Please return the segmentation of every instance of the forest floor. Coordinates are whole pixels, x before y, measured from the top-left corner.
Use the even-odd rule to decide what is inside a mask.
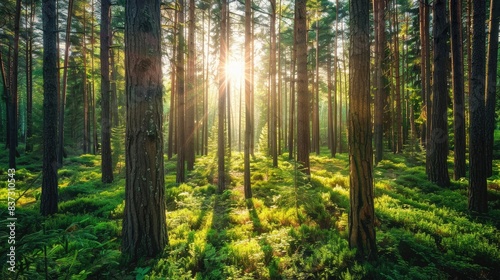
[[[33,155],[19,157],[15,176],[18,199],[16,203],[16,275],[7,270],[8,235],[7,220],[7,151],[0,151],[0,195],[1,279],[280,279],[496,279],[500,265],[500,155],[496,154],[494,176],[488,179],[488,213],[483,215],[472,214],[467,211],[467,180],[452,181],[451,188],[440,188],[426,180],[424,158],[421,152],[408,152],[398,155],[386,152],[385,159],[374,168],[376,225],[378,259],[370,263],[356,261],[354,250],[349,249],[347,235],[349,200],[348,154],[337,154],[336,158],[328,158],[326,149],[320,156],[311,155],[311,176],[307,177],[297,171],[295,163],[282,156],[278,168],[273,168],[270,159],[257,154],[251,164],[253,198],[245,201],[243,193],[243,154],[234,151],[228,163],[228,172],[232,184],[221,194],[216,194],[216,158],[214,154],[197,159],[195,169],[188,173],[187,184],[175,184],[176,160],[166,160],[166,190],[169,245],[161,257],[134,264],[124,264],[120,254],[121,232],[124,204],[125,173],[122,149],[115,145],[115,182],[103,185],[100,181],[100,156],[86,155],[68,157],[59,171],[59,213],[51,218],[42,218],[39,213],[41,158]],[[495,151],[500,154],[500,134],[498,134]],[[450,155],[449,166],[452,171],[453,160]]]

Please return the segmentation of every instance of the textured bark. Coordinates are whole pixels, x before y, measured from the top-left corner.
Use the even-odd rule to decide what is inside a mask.
[[[177,79],[176,77],[177,95],[177,116],[176,121],[177,125],[176,129],[177,137],[177,163],[176,182],[181,183],[185,181],[185,159],[186,155],[185,128],[185,65],[184,67],[185,60],[184,55],[185,49],[184,28],[185,24],[184,5],[184,0],[178,0],[178,15],[177,52],[176,69]]]
[[[313,119],[314,117],[313,124],[314,124],[313,129],[313,137],[314,145],[313,143],[314,151],[318,156],[320,153],[320,139],[319,116],[319,21],[316,21],[316,37],[315,60],[315,86],[314,84],[315,92],[313,93],[315,96],[313,106]]]
[[[33,128],[33,121],[32,117],[33,107],[33,58],[32,54],[33,48],[33,34],[34,26],[35,8],[35,4],[33,0],[29,1],[30,11],[28,16],[28,4],[26,10],[26,36],[26,94],[26,145],[25,152],[28,153],[32,152],[33,146],[32,142]],[[29,30],[28,27],[28,21],[29,23]],[[2,132],[0,128],[0,133]]]
[[[251,0],[245,0],[245,122],[244,157],[244,190],[245,198],[247,199],[252,197],[250,175],[251,177],[250,168],[250,142],[252,127],[250,107],[251,83],[250,74],[251,76],[251,31],[251,15],[252,17],[251,4],[252,4]]]
[[[485,31],[486,9],[485,0],[475,0],[472,4],[472,12],[473,16],[472,23],[472,56],[471,91],[469,98],[470,114],[470,126],[469,155],[470,171],[468,201],[468,210],[482,213],[487,212],[487,173],[485,159],[485,147],[486,143],[485,136],[485,102],[484,98],[485,94],[485,42],[486,36]]]
[[[375,156],[375,163],[380,162],[383,158],[383,126],[384,104],[384,93],[383,62],[385,58],[385,20],[384,16],[385,12],[385,0],[375,0],[373,4],[375,27],[375,65],[374,80],[375,84],[374,113],[374,134]]]
[[[402,122],[401,87],[400,62],[399,43],[399,25],[398,12],[397,8],[396,1],[394,1],[393,21],[394,29],[394,33],[393,37],[394,43],[394,61],[393,59],[394,67],[395,91],[394,99],[395,103],[394,132],[395,139],[394,148],[395,153],[401,153],[403,148],[403,129]]]
[[[71,27],[72,16],[73,10],[73,0],[69,0],[66,26],[65,47],[64,53],[63,72],[63,84],[60,92],[59,109],[59,118],[58,141],[58,147],[57,158],[59,167],[62,167],[63,162],[63,158],[65,154],[64,147],[64,135],[65,113],[66,96],[67,88],[68,67],[69,59],[69,50],[71,43],[70,39]]]
[[[125,205],[122,236],[122,253],[126,255],[130,261],[158,256],[168,242],[166,223],[166,208],[164,190],[164,171],[163,148],[162,117],[163,112],[162,91],[161,47],[160,24],[160,1],[151,0],[135,1],[129,0],[126,5],[125,42],[126,96],[127,100],[126,105],[126,176]]]
[[[189,11],[188,34],[188,62],[187,73],[186,107],[185,118],[186,154],[187,170],[194,170],[195,152],[195,105],[196,107],[195,99],[196,94],[195,85],[196,81],[195,74],[196,68],[195,62],[196,58],[195,49],[195,0],[189,0]]]
[[[453,97],[454,135],[454,179],[457,180],[466,176],[466,144],[464,90],[463,56],[462,37],[461,8],[461,0],[449,0],[450,14],[450,21],[452,64],[452,79]]]
[[[334,136],[334,124],[333,120],[332,87],[332,68],[332,58],[331,54],[329,54],[327,60],[327,85],[328,93],[327,97],[328,107],[328,125],[327,129],[328,137],[328,145],[330,150],[331,156],[331,157],[335,157],[335,152],[334,145],[335,141]],[[331,53],[330,46],[328,48],[328,52]]]
[[[220,39],[219,37],[220,45],[219,54],[218,77],[219,82],[218,101],[218,139],[217,146],[218,168],[218,178],[217,182],[218,186],[218,191],[221,192],[225,190],[226,181],[225,170],[225,124],[226,102],[226,96],[227,86],[225,66],[226,65],[227,43],[227,28],[227,0],[222,0],[221,5],[220,30]]]
[[[58,209],[58,178],[57,171],[56,144],[54,140],[57,136],[57,122],[53,121],[57,118],[57,78],[58,72],[57,65],[56,24],[56,9],[55,0],[44,0],[42,6],[43,36],[43,87],[44,91],[43,110],[43,152],[42,175],[42,188],[40,210],[42,215],[45,216],[56,213]]]
[[[295,41],[297,65],[297,160],[302,166],[303,171],[308,175],[310,172],[310,167],[309,154],[310,140],[309,107],[310,101],[308,89],[307,56],[307,44],[306,40],[307,32],[306,19],[307,21],[306,4],[306,0],[296,0],[295,25],[296,34]]]
[[[10,87],[9,105],[10,109],[8,110],[9,114],[9,168],[16,168],[17,141],[18,131],[18,76],[19,47],[20,27],[21,5],[21,0],[17,0],[16,4],[14,28],[13,49],[13,52],[10,71],[11,72],[10,79],[11,86]]]
[[[270,48],[270,97],[271,100],[270,105],[270,121],[269,125],[270,133],[270,143],[269,145],[270,149],[270,153],[273,160],[273,166],[276,167],[278,166],[277,138],[277,128],[278,124],[277,120],[278,116],[277,105],[276,80],[276,14],[276,0],[270,0],[271,11],[270,16],[270,37],[271,41]]]
[[[84,9],[83,14],[83,35],[82,46],[83,68],[83,99],[83,142],[83,154],[90,153],[90,132],[89,111],[89,88],[87,80],[87,54],[86,56],[87,49],[86,42],[87,22],[86,9]]]
[[[112,158],[111,145],[111,125],[110,102],[110,83],[109,62],[110,40],[111,33],[110,26],[110,22],[111,4],[110,0],[101,0],[101,17],[100,40],[101,79],[101,170],[102,174],[101,181],[104,183],[111,183],[113,180]]]
[[[436,182],[440,187],[445,187],[449,186],[450,182],[447,163],[448,149],[447,100],[448,96],[447,79],[447,62],[449,55],[447,42],[448,34],[447,32],[448,28],[446,20],[446,0],[435,0],[433,10],[433,21],[434,55],[433,59],[434,63],[433,80],[433,96],[432,109],[430,142],[428,148],[428,152],[429,156],[428,161],[429,168],[428,177],[431,182]]]
[[[168,132],[167,155],[168,159],[171,159],[173,155],[175,147],[174,143],[176,138],[174,134],[175,127],[176,121],[176,100],[175,96],[176,96],[177,81],[176,77],[177,77],[176,69],[177,49],[177,33],[176,31],[178,27],[178,13],[174,11],[175,15],[174,18],[173,37],[172,42],[173,50],[173,54],[171,60],[171,71],[170,104],[169,119]]]
[[[296,79],[296,48],[295,43],[292,47],[292,52],[291,63],[290,72],[291,70],[290,79],[290,100],[289,111],[290,109],[289,116],[289,124],[288,143],[289,159],[294,159],[294,139],[295,115],[296,104],[295,99],[296,93],[295,89]],[[294,41],[296,36],[295,28],[294,30]]]
[[[432,96],[431,89],[431,71],[430,56],[430,52],[429,17],[429,0],[425,0],[425,2],[423,5],[423,30],[420,31],[423,35],[422,50],[422,61],[424,65],[424,72],[421,74],[426,76],[422,78],[423,82],[423,90],[425,94],[425,106],[426,114],[425,133],[425,137],[424,146],[426,150],[426,172],[429,176],[430,172],[430,148],[429,148],[431,139],[432,119],[432,107],[433,105],[431,97]]]
[[[489,23],[488,46],[487,63],[486,86],[486,92],[485,97],[486,101],[485,108],[485,130],[486,136],[485,157],[487,176],[488,177],[493,175],[492,163],[493,157],[493,151],[495,123],[496,91],[498,55],[498,39],[499,31],[500,9],[500,5],[499,1],[491,0],[490,3],[490,19]]]
[[[349,81],[350,108],[349,113],[349,147],[350,169],[350,201],[349,224],[349,244],[351,248],[356,248],[358,257],[372,259],[376,258],[376,242],[374,225],[375,219],[372,169],[373,169],[370,100],[370,52],[369,29],[369,0],[350,0],[350,15]]]

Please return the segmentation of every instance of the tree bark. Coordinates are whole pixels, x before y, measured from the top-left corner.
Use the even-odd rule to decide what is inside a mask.
[[[485,126],[486,136],[485,157],[487,176],[488,177],[493,175],[493,163],[492,165],[493,155],[494,133],[496,122],[495,118],[497,73],[498,55],[498,44],[500,9],[500,3],[494,0],[490,0],[490,18],[489,25],[488,44],[487,63],[486,86],[486,90],[485,119],[486,117]]]
[[[465,123],[464,84],[462,34],[461,11],[461,0],[450,0],[449,3],[450,10],[451,40],[452,64],[452,80],[453,94],[454,138],[454,180],[458,180],[461,178],[466,176],[466,138]]]
[[[16,3],[14,29],[13,52],[10,73],[11,71],[10,80],[11,85],[10,88],[10,104],[9,102],[10,109],[7,111],[10,113],[9,118],[9,168],[16,168],[17,143],[18,129],[18,73],[19,47],[20,27],[21,5],[21,0],[17,0]]]
[[[374,221],[375,223],[373,184],[373,160],[370,105],[371,101],[370,92],[370,62],[369,19],[369,0],[350,0],[350,16],[349,83],[350,106],[349,115],[349,137],[350,181],[349,243],[351,248],[356,248],[359,258],[375,259],[377,254]]]
[[[33,34],[34,26],[35,8],[35,4],[33,0],[31,0],[29,4],[30,8],[30,12],[28,16],[28,2],[26,9],[26,26],[27,30],[26,43],[26,105],[26,135],[25,152],[28,153],[32,152],[33,148],[32,140],[33,132],[33,121],[32,117],[33,107],[33,75],[32,77],[33,69],[33,58],[32,54],[33,50]],[[28,21],[29,23],[29,31],[28,28]],[[0,131],[1,134],[1,128]]]
[[[310,140],[309,115],[310,101],[308,87],[307,58],[307,44],[306,40],[307,32],[306,19],[307,21],[306,0],[296,0],[295,3],[296,8],[295,17],[295,27],[296,33],[295,44],[297,52],[297,124],[297,160],[301,165],[302,170],[307,174],[310,174],[310,167],[309,154]]]
[[[127,1],[126,8],[125,37],[125,55],[127,112],[126,117],[127,124],[126,135],[126,176],[125,205],[122,236],[122,253],[126,255],[130,261],[136,261],[142,258],[151,258],[157,256],[168,243],[166,220],[166,207],[164,191],[164,170],[162,120],[163,109],[162,96],[162,82],[160,20],[160,1],[150,0],[142,1]]]
[[[226,93],[227,89],[226,70],[225,70],[227,55],[227,36],[226,32],[227,22],[227,0],[222,0],[221,4],[220,35],[219,42],[220,40],[218,75],[219,85],[218,108],[218,140],[217,144],[218,166],[218,192],[224,192],[226,183],[225,168],[225,124],[226,102]]]
[[[250,142],[252,126],[250,109],[251,81],[250,77],[251,73],[251,17],[252,13],[251,8],[252,0],[245,0],[245,126],[244,149],[244,190],[245,198],[247,199],[252,197],[251,187],[250,158]]]
[[[176,80],[177,92],[177,127],[176,131],[177,135],[177,163],[176,182],[179,183],[185,182],[185,159],[186,155],[185,128],[185,70],[184,65],[185,61],[184,54],[185,49],[184,28],[185,24],[184,5],[184,0],[178,0],[178,28],[177,39],[178,37],[176,71],[177,76]]]
[[[447,100],[448,96],[447,81],[447,62],[449,54],[448,50],[447,39],[446,4],[446,0],[435,0],[433,10],[434,55],[433,59],[434,63],[433,80],[433,96],[432,109],[430,142],[428,147],[429,161],[429,168],[428,177],[430,181],[436,183],[442,187],[448,187],[450,183],[447,162],[448,151]]]
[[[188,67],[187,71],[186,112],[185,118],[186,154],[187,170],[194,170],[195,152],[195,106],[196,108],[195,97],[196,93],[195,86],[196,81],[195,74],[196,70],[195,59],[196,61],[195,52],[195,0],[189,0],[189,12],[188,35]]]
[[[43,216],[51,215],[57,212],[58,208],[58,181],[56,152],[57,146],[54,140],[57,136],[57,121],[53,121],[57,119],[57,78],[58,74],[57,61],[57,44],[56,5],[55,0],[44,0],[42,6],[43,36],[43,87],[44,91],[43,110],[43,135],[42,133],[43,145],[42,182],[42,188],[40,210]]]
[[[113,179],[112,158],[111,145],[110,94],[110,83],[109,62],[110,40],[111,33],[110,30],[110,22],[111,4],[110,0],[101,0],[101,16],[100,39],[101,80],[101,170],[102,174],[101,181],[104,183],[111,183]]]
[[[385,58],[385,20],[384,16],[385,12],[385,0],[375,0],[373,4],[375,27],[375,68],[374,79],[375,83],[374,114],[374,129],[375,161],[375,165],[383,159],[383,126],[384,104],[384,86],[383,69],[383,62]]]
[[[473,16],[472,23],[472,55],[471,92],[469,98],[470,113],[469,154],[470,172],[468,199],[468,207],[470,211],[482,213],[487,212],[487,173],[485,161],[485,147],[486,143],[485,136],[485,102],[484,98],[485,94],[485,42],[486,36],[485,31],[486,9],[485,0],[475,0],[472,4],[472,12]]]
[[[271,11],[270,16],[270,37],[271,41],[270,50],[270,100],[271,98],[270,107],[270,121],[269,125],[270,131],[270,153],[273,160],[273,167],[278,167],[277,148],[277,125],[278,127],[277,118],[277,108],[276,81],[276,18],[276,0],[270,0]]]

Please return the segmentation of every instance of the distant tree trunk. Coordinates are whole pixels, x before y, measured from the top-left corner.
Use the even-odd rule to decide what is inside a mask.
[[[166,207],[164,191],[164,170],[162,120],[163,109],[162,96],[162,82],[160,20],[160,1],[150,0],[126,2],[125,41],[125,56],[127,108],[126,153],[126,176],[125,205],[122,235],[122,252],[131,261],[136,261],[142,258],[151,258],[161,253],[168,242],[166,222]]]
[[[209,84],[209,70],[210,52],[207,52],[207,56],[206,59],[207,63],[206,70],[205,89],[204,87],[205,92],[204,97],[204,128],[205,132],[204,135],[204,155],[208,155],[208,106]],[[210,7],[208,10],[208,30],[211,30],[211,16]],[[208,33],[207,36],[207,46],[210,46],[210,33]]]
[[[314,150],[318,156],[320,153],[320,139],[319,116],[319,21],[317,19],[315,29],[316,27],[316,34],[315,63],[315,92],[313,93],[315,96],[313,105],[314,119],[313,124],[314,124],[313,128]]]
[[[276,16],[276,0],[270,0],[271,9],[270,18],[270,37],[271,41],[270,52],[270,100],[271,98],[270,106],[270,121],[269,125],[270,131],[270,153],[273,160],[273,166],[276,167],[278,166],[277,149],[277,114],[278,114],[277,110],[276,79]]]
[[[11,71],[10,80],[11,85],[10,90],[10,110],[7,111],[10,113],[9,120],[9,166],[11,168],[16,168],[17,141],[18,131],[18,85],[18,69],[19,47],[20,27],[21,5],[21,0],[17,0],[16,3],[14,29],[13,52],[10,73]]]
[[[83,11],[83,33],[82,46],[83,68],[83,115],[84,113],[83,120],[83,153],[85,154],[90,153],[90,133],[89,112],[89,98],[88,94],[89,92],[88,88],[87,73],[87,58],[86,35],[87,30],[86,27],[87,23],[86,10],[85,8]]]
[[[58,74],[57,61],[57,42],[56,7],[55,0],[44,0],[42,6],[43,38],[43,87],[44,91],[43,110],[43,135],[42,133],[43,144],[42,188],[40,210],[43,216],[52,215],[58,211],[58,181],[56,152],[57,146],[54,140],[57,136],[57,121],[53,121],[57,119],[57,78]]]
[[[469,150],[470,176],[469,183],[468,206],[470,211],[482,213],[487,212],[487,173],[485,159],[485,147],[486,143],[485,122],[485,60],[485,42],[486,36],[485,31],[486,9],[485,0],[474,0],[472,4],[473,23],[472,40],[472,71],[471,75],[472,91],[469,98],[470,114],[470,133]]]
[[[337,152],[338,140],[338,112],[339,112],[338,108],[337,99],[339,93],[338,88],[339,83],[338,82],[340,77],[338,71],[339,67],[338,62],[338,51],[337,53],[338,45],[338,39],[339,31],[338,27],[339,19],[338,12],[339,14],[339,2],[340,1],[336,0],[336,6],[335,8],[336,12],[335,27],[334,53],[333,72],[334,78],[333,91],[333,139],[332,146],[334,156]]]
[[[488,177],[493,175],[492,163],[493,157],[494,132],[495,128],[496,87],[497,79],[498,49],[498,44],[500,9],[500,3],[494,0],[490,0],[490,17],[488,41],[487,71],[486,86],[486,95],[485,116],[486,120],[485,125],[486,136],[485,157],[487,176]]]
[[[30,153],[33,149],[32,139],[33,131],[33,121],[32,117],[33,105],[33,79],[32,75],[33,69],[33,59],[32,55],[33,49],[33,34],[34,26],[35,8],[35,4],[33,0],[31,0],[29,5],[30,7],[30,12],[28,16],[28,2],[26,8],[26,26],[27,30],[26,43],[26,105],[26,134],[25,153]],[[29,23],[29,31],[28,28],[28,21]],[[1,134],[1,128],[0,131]]]
[[[397,8],[396,1],[394,1],[394,10],[393,15],[394,33],[393,37],[394,43],[394,67],[395,89],[395,123],[394,121],[395,142],[394,144],[396,153],[401,153],[403,148],[402,112],[401,97],[401,86],[400,65],[399,42],[399,23],[398,12]]]
[[[110,98],[111,96],[110,105],[110,122],[113,127],[118,127],[120,122],[119,118],[118,107],[117,82],[118,84],[117,76],[118,68],[118,64],[115,60],[115,51],[116,47],[114,46],[113,39],[113,32],[114,31],[110,30],[110,37],[109,41],[110,51],[110,72],[111,70],[110,77],[111,81],[110,82]],[[110,11],[110,27],[112,20],[112,15]]]
[[[195,152],[195,110],[196,106],[195,99],[196,92],[195,85],[196,81],[195,74],[196,70],[195,46],[195,0],[189,0],[189,11],[188,34],[188,59],[187,80],[186,103],[185,127],[186,145],[186,154],[187,170],[194,170]]]
[[[226,32],[227,22],[227,0],[222,0],[221,3],[220,38],[219,39],[220,43],[218,73],[219,86],[218,107],[218,149],[217,153],[218,157],[218,191],[221,192],[225,190],[226,181],[225,170],[225,128],[226,94],[227,88],[226,73],[225,68],[227,55],[227,36]]]
[[[109,62],[110,40],[111,33],[110,26],[110,22],[111,4],[110,0],[101,0],[101,16],[100,39],[101,81],[101,170],[102,174],[101,181],[104,183],[111,183],[113,180],[112,158],[111,145],[111,130],[110,97],[110,83]]]
[[[174,143],[176,139],[176,135],[174,134],[175,126],[177,121],[176,112],[176,99],[175,97],[177,94],[176,90],[177,86],[177,74],[176,72],[177,68],[176,61],[178,56],[177,53],[177,38],[179,25],[178,22],[178,16],[179,12],[175,11],[172,43],[173,49],[173,54],[171,60],[171,73],[170,102],[169,121],[168,132],[167,155],[168,159],[172,158],[174,151]]]
[[[331,53],[331,49],[329,44],[328,48],[327,69],[327,84],[328,94],[327,98],[328,106],[328,145],[330,149],[331,157],[335,157],[335,151],[336,153],[334,146],[335,141],[334,136],[334,124],[333,120],[332,87],[332,77],[331,79],[332,74],[331,63],[332,65]]]
[[[177,135],[177,163],[176,182],[179,183],[185,182],[185,159],[186,155],[185,120],[185,83],[184,52],[185,48],[184,29],[185,24],[184,7],[184,0],[178,0],[178,25],[177,34],[178,42],[176,72],[177,76],[176,80],[177,88],[177,127],[176,131]]]
[[[252,126],[250,109],[251,81],[250,77],[251,73],[251,27],[251,15],[252,17],[251,4],[252,4],[251,0],[245,0],[245,122],[244,157],[244,190],[245,198],[248,199],[252,197],[251,187],[250,158],[250,142]]]
[[[290,69],[291,73],[290,74],[290,89],[289,122],[288,146],[289,155],[289,159],[294,159],[294,137],[295,115],[296,101],[295,103],[296,90],[295,92],[296,76],[296,46],[295,42],[292,48],[291,66]],[[296,39],[296,28],[294,27],[294,43]],[[294,21],[294,25],[297,23]]]
[[[375,70],[374,77],[375,84],[374,85],[375,89],[374,108],[374,129],[375,161],[375,165],[383,159],[383,126],[384,104],[384,87],[383,66],[383,62],[385,58],[385,0],[376,0],[373,2],[375,37],[375,64],[374,66]]]
[[[448,148],[447,103],[448,94],[447,83],[447,61],[449,56],[447,39],[446,4],[446,0],[435,0],[433,10],[434,51],[433,92],[433,98],[432,109],[430,142],[428,147],[429,159],[429,171],[428,176],[430,181],[437,183],[440,187],[445,187],[449,186],[450,182],[447,163]]]
[[[9,74],[5,67],[5,64],[3,58],[1,50],[0,53],[0,67],[2,75],[3,89],[3,94],[2,99],[5,103],[6,115],[6,133],[5,146],[6,150],[9,146],[10,138],[10,124],[9,120],[10,114],[10,99],[9,101],[10,93],[10,79]],[[7,62],[8,66],[9,62]]]
[[[423,30],[420,31],[423,32],[422,62],[425,68],[423,73],[421,74],[426,76],[422,77],[424,90],[425,94],[425,108],[426,112],[425,141],[424,145],[426,150],[426,172],[429,177],[430,171],[430,149],[429,147],[431,139],[432,123],[432,107],[433,105],[431,97],[432,96],[431,89],[431,75],[430,52],[430,37],[429,32],[430,27],[429,18],[429,0],[425,0],[425,2],[423,5]]]
[[[59,119],[58,142],[58,151],[57,156],[59,168],[63,166],[63,157],[65,157],[64,144],[64,134],[65,112],[67,86],[68,67],[69,61],[69,50],[71,43],[70,39],[71,27],[72,16],[73,10],[73,0],[69,0],[67,20],[66,29],[65,46],[63,68],[63,84],[61,90],[59,109]]]
[[[449,3],[450,10],[451,40],[452,66],[452,81],[454,102],[453,104],[454,126],[454,179],[457,180],[466,176],[466,138],[465,123],[464,84],[463,61],[462,33],[461,12],[461,0],[450,0]]]
[[[303,171],[308,175],[310,172],[309,151],[310,143],[309,112],[310,102],[308,89],[307,58],[307,44],[306,40],[307,32],[307,27],[306,23],[307,19],[306,4],[306,0],[295,0],[296,11],[295,14],[296,33],[295,44],[297,52],[297,124],[297,160],[302,166]]]
[[[350,181],[349,243],[351,248],[356,248],[358,257],[362,258],[375,259],[377,254],[374,222],[375,224],[373,181],[373,161],[370,102],[370,61],[369,18],[369,0],[350,0],[350,18],[349,81],[350,108],[349,113],[349,138]]]

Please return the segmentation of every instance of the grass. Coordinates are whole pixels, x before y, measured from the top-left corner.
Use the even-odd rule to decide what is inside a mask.
[[[284,153],[275,169],[270,159],[258,154],[251,161],[253,198],[245,200],[243,190],[243,155],[234,151],[226,169],[232,182],[222,194],[216,194],[216,163],[213,155],[197,158],[194,171],[188,173],[188,181],[183,184],[175,184],[175,158],[166,162],[166,190],[169,245],[162,256],[129,266],[120,256],[121,224],[123,216],[125,183],[123,156],[115,156],[117,175],[113,184],[101,184],[100,179],[100,157],[92,155],[75,156],[65,159],[64,167],[59,170],[59,214],[45,220],[38,214],[41,182],[36,166],[27,156],[24,161],[31,168],[20,168],[16,174],[18,194],[25,193],[18,201],[16,230],[19,279],[44,279],[46,275],[54,279],[329,279],[494,279],[500,263],[500,175],[489,178],[489,212],[483,216],[467,212],[467,180],[453,181],[451,188],[443,189],[427,181],[422,155],[414,152],[412,156],[388,154],[374,169],[378,259],[371,263],[359,263],[348,243],[349,175],[347,154],[339,154],[332,160],[325,151],[319,156],[311,155],[311,177],[296,172],[296,166]],[[6,168],[0,168],[0,213],[6,215]],[[1,254],[2,270],[0,278],[7,280],[6,255]],[[1,225],[0,235],[7,237],[6,226]],[[498,175],[500,160],[496,159],[494,165]],[[0,244],[1,251],[7,251],[7,242]],[[3,159],[6,152],[0,151]]]

